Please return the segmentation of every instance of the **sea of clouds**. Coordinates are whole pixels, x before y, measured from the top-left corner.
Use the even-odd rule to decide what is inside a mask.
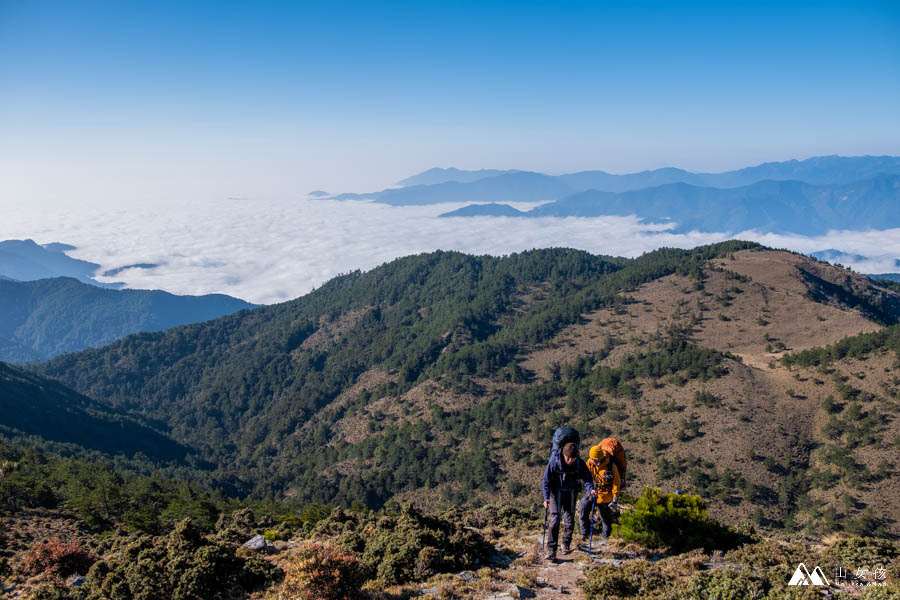
[[[135,207],[117,204],[23,205],[1,210],[0,240],[32,238],[39,243],[62,242],[77,246],[68,255],[100,264],[99,272],[140,262],[160,265],[152,269],[125,269],[111,278],[97,277],[98,281],[120,281],[135,289],[162,289],[179,294],[224,293],[257,303],[269,304],[301,296],[336,275],[358,269],[367,270],[398,257],[438,249],[497,255],[535,248],[572,247],[602,254],[632,257],[663,246],[687,248],[732,238],[755,240],[766,245],[808,253],[833,248],[869,259],[846,265],[865,273],[897,272],[895,260],[900,256],[900,229],[877,231],[834,231],[818,238],[755,232],[692,232],[678,235],[670,232],[671,225],[647,224],[634,217],[568,218],[436,218],[439,214],[458,208],[463,204],[399,207],[369,202],[304,199],[276,199],[232,198],[209,200],[162,201]],[[526,211],[535,204],[519,204],[514,206]]]

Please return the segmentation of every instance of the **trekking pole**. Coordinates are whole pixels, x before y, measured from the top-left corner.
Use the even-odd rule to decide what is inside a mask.
[[[596,503],[592,497],[591,499],[592,504],[591,515],[590,535],[589,540],[589,559],[592,559],[592,538],[594,526],[594,515]]]
[[[543,524],[542,544],[541,547],[543,553],[545,545],[545,540],[547,524],[548,512],[548,508],[545,508],[545,516]]]

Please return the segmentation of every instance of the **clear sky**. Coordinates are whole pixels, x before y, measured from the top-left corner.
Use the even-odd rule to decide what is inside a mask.
[[[16,203],[61,198],[83,201],[102,197],[141,202],[157,197],[302,196],[312,189],[367,192],[433,166],[531,169],[554,173],[590,169],[624,172],[669,165],[714,172],[765,161],[826,154],[900,154],[900,2],[629,2],[625,1],[559,2],[174,2],[0,0],[0,209],[10,210]]]

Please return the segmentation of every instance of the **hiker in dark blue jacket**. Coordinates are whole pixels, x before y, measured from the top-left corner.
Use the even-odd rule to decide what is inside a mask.
[[[582,481],[586,484],[589,493],[595,494],[592,476],[584,461],[579,456],[578,445],[571,442],[564,445],[561,452],[552,454],[543,476],[542,487],[545,510],[549,510],[550,518],[549,526],[548,551],[544,558],[555,561],[559,535],[560,511],[563,517],[563,529],[562,552],[565,555],[570,553],[575,520],[577,498],[580,493]]]

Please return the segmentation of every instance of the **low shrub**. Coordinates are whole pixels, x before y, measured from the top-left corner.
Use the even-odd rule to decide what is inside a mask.
[[[786,586],[791,570],[778,569],[759,571],[752,569],[749,565],[739,570],[731,568],[699,572],[683,584],[675,598],[679,600],[821,600],[822,596],[816,588],[792,587]]]
[[[584,571],[584,578],[577,582],[585,595],[586,600],[629,599],[651,599],[671,597],[672,589],[672,580],[664,575],[651,563],[640,561],[634,561],[621,566],[605,565],[598,565],[590,567]]]
[[[287,534],[279,529],[266,529],[263,534],[264,539],[270,542],[278,541],[287,539]]]
[[[283,574],[278,568],[252,553],[233,544],[205,538],[187,519],[177,524],[168,536],[144,536],[124,540],[122,546],[114,551],[110,559],[99,561],[89,570],[86,586],[89,600],[184,600],[229,598],[237,594],[243,594],[280,579]]]
[[[53,539],[49,541],[40,543],[25,553],[22,563],[25,572],[32,575],[46,574],[58,577],[65,577],[75,574],[85,574],[98,559],[85,550],[76,542],[64,542],[59,539]]]
[[[76,600],[80,597],[77,593],[73,595],[70,589],[57,583],[43,583],[34,588],[29,596],[29,600]]]
[[[433,516],[424,515],[409,506],[404,506],[397,514],[381,514],[370,511],[348,511],[336,509],[329,518],[319,522],[315,530],[316,535],[335,538],[337,544],[349,551],[359,554],[363,562],[374,570],[377,578],[381,583],[390,585],[426,579],[437,573],[459,571],[487,561],[494,552],[494,547],[477,532],[467,528],[460,523]]]
[[[900,550],[892,541],[876,538],[852,537],[845,539],[839,540],[832,544],[825,552],[823,558],[837,565],[842,564],[856,564],[863,565],[886,564],[892,561],[900,555]]]
[[[640,560],[630,561],[618,567],[610,565],[596,565],[585,570],[585,578],[578,582],[587,600],[821,600],[818,589],[789,587],[787,583],[794,566],[783,565],[772,568],[760,568],[749,564],[739,568],[707,568],[710,557],[696,550],[688,553],[673,556],[654,562]],[[755,550],[762,551],[763,546],[753,545]]]
[[[625,541],[638,543],[651,548],[660,548],[667,547],[673,552],[678,553],[700,548],[710,551],[716,549],[730,549],[745,541],[744,536],[736,531],[720,524],[707,516],[705,501],[697,495],[675,494],[661,494],[659,489],[647,487],[635,504],[634,509],[621,515],[619,523],[613,526],[613,533],[622,537]]]
[[[216,531],[216,539],[223,541],[241,544],[259,533],[260,525],[262,524],[258,523],[251,509],[247,508],[243,508],[234,511],[229,515],[224,514],[220,515],[215,527]]]
[[[900,596],[900,595],[896,589],[888,587],[868,587],[858,598],[858,600],[897,600]]]
[[[534,510],[527,510],[509,505],[489,504],[478,508],[466,510],[453,509],[440,514],[441,518],[470,527],[481,528],[493,527],[507,529],[540,526],[542,517],[542,512]]]
[[[364,564],[356,554],[329,543],[321,543],[309,541],[300,546],[297,552],[284,566],[285,574],[284,581],[266,596],[272,600],[352,600],[365,597],[360,589],[373,575],[371,568]]]
[[[686,582],[680,594],[682,600],[736,600],[759,599],[765,598],[768,591],[767,582],[752,572],[748,567],[740,571],[733,569],[721,569],[699,573]]]
[[[839,566],[854,572],[858,568],[873,568],[879,566],[886,568],[886,577],[893,582],[900,578],[900,549],[897,544],[885,539],[858,537],[853,537],[836,541],[824,553],[822,559],[822,567],[832,571]]]
[[[811,562],[817,555],[808,545],[797,542],[790,543],[773,540],[764,540],[754,543],[746,543],[737,548],[727,552],[724,556],[726,562],[742,564],[755,568],[767,568],[793,565],[791,569],[801,562]]]

